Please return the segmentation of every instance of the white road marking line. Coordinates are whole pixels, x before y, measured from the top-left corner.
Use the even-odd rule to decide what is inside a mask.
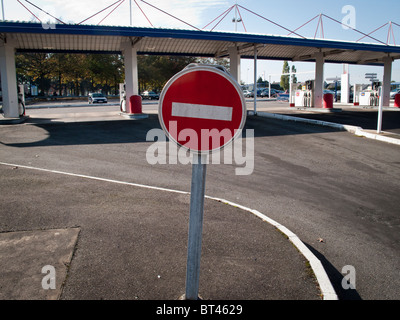
[[[181,117],[195,118],[213,120],[232,121],[232,113],[233,107],[228,107],[209,105],[182,103],[173,102],[172,105],[172,113],[171,111],[172,116]]]
[[[46,169],[23,165],[0,162],[0,165],[11,166],[13,167],[29,169],[34,170],[46,172],[71,176],[100,181],[113,183],[126,185],[144,188],[156,190],[176,193],[183,194],[190,194],[190,192],[186,192],[182,191],[159,187],[150,186],[141,184],[126,182],[110,179],[91,176],[79,174],[65,172],[61,171]]]

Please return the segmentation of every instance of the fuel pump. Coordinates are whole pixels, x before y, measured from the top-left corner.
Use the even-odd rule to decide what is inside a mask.
[[[306,90],[304,94],[304,106],[307,107],[313,107],[314,103],[314,80],[308,80],[310,81],[306,81]]]
[[[126,87],[125,83],[121,83],[119,84],[120,102],[120,111],[124,113],[126,113]]]
[[[308,95],[308,90],[306,90],[303,95],[303,105],[304,107],[308,107],[309,98]]]
[[[381,85],[381,83],[379,82],[373,82],[372,85],[372,89],[370,99],[370,106],[379,106],[379,97],[380,99],[379,92],[379,88]]]
[[[18,84],[18,107],[20,117],[25,115],[25,88],[24,84],[20,84],[19,86]]]
[[[295,107],[304,107],[304,91],[302,90],[296,90],[294,98],[294,103]]]
[[[356,84],[354,84],[353,89],[353,102],[354,106],[359,106],[360,104],[360,94],[362,90],[362,85]]]
[[[364,91],[361,91],[359,95],[359,105],[366,106],[370,106],[372,107],[379,106],[379,100],[380,96],[379,91],[379,87],[381,86],[381,82],[373,82],[369,89]]]

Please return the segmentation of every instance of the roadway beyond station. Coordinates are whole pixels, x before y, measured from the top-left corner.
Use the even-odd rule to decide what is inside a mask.
[[[26,166],[186,191],[190,190],[191,166],[179,164],[150,165],[146,160],[146,152],[153,142],[146,141],[147,131],[160,127],[156,114],[140,121],[122,120],[116,106],[98,106],[79,109],[28,109],[29,118],[25,124],[1,126],[0,161],[17,166],[1,166],[1,235],[17,231],[79,228],[80,232],[68,269],[68,275],[60,299],[173,299],[183,293],[188,200],[184,195],[172,195],[156,191],[17,167]],[[399,299],[400,205],[400,146],[354,136],[350,133],[322,126],[249,116],[245,129],[255,129],[254,172],[248,176],[235,176],[235,165],[208,165],[206,194],[225,199],[257,210],[293,231],[322,262],[340,299]],[[200,293],[207,299],[319,299],[315,281],[307,274],[304,259],[286,239],[268,224],[241,210],[216,202],[206,201],[205,218],[205,232]],[[356,272],[356,290],[343,290],[342,283],[344,266],[352,266]],[[260,105],[260,111],[285,113],[280,106],[275,108]],[[156,104],[143,107],[145,113],[156,113]],[[394,119],[388,130],[398,130]],[[297,111],[286,108],[287,114],[293,115]],[[332,114],[315,114],[315,117],[328,117]]]

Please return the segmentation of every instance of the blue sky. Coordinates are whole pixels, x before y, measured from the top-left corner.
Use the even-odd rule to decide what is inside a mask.
[[[273,1],[261,0],[237,0],[238,5],[248,9],[289,29],[294,30],[321,13],[340,21],[352,24],[357,29],[367,34],[387,23],[392,21],[400,25],[400,0],[383,0],[379,1],[363,0],[338,0],[334,1],[298,0]],[[229,8],[237,2],[235,0],[147,0],[147,2],[164,10],[201,29]],[[29,0],[56,17],[70,23],[77,23],[115,2],[117,0]],[[150,27],[149,23],[133,0],[126,0],[101,24],[114,25],[130,25],[129,4],[132,3],[133,25]],[[287,31],[268,22],[240,7],[240,11],[247,32],[252,33],[287,35]],[[324,38],[340,40],[356,41],[363,36],[352,30],[346,30],[339,24],[323,16]],[[191,28],[186,25],[167,16],[141,1],[136,0],[152,24],[157,27],[180,28]],[[5,20],[35,21],[35,18],[15,0],[3,0]],[[274,61],[258,61],[258,76],[267,77],[272,74],[272,79],[278,82],[283,63]],[[382,79],[383,67],[350,66],[351,83],[368,83],[364,75],[368,72],[376,72]],[[241,80],[245,82],[252,82],[254,77],[254,68],[252,60],[242,60],[242,75]],[[235,25],[232,20],[236,14],[232,10],[214,30],[235,31]],[[318,18],[297,31],[302,36],[314,38],[318,22]],[[342,65],[326,64],[325,69],[325,78],[340,76],[343,69]],[[386,44],[389,29],[388,25],[370,35]],[[293,62],[299,72],[312,72],[314,68],[314,63]],[[48,18],[45,14],[25,1],[19,0],[34,14],[44,20]],[[115,6],[85,22],[91,24],[98,24]],[[392,79],[400,82],[400,62],[395,62]],[[393,31],[396,44],[400,46],[400,27],[393,24]],[[298,75],[299,80],[303,81],[312,77],[312,73]],[[238,32],[245,32],[243,25],[239,23],[237,27]],[[363,38],[364,42],[377,42],[369,38]],[[317,38],[323,37],[319,27],[317,34]],[[219,19],[212,24],[206,29],[211,29]],[[352,12],[346,10],[349,6],[353,7]],[[392,36],[390,44],[394,44]]]

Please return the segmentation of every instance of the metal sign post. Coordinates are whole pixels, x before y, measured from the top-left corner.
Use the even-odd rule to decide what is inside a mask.
[[[5,19],[4,10],[4,5],[3,0],[1,0],[2,14],[2,21],[6,20]]]
[[[203,216],[204,210],[204,200],[206,176],[206,164],[208,155],[197,154],[193,154],[192,176],[191,187],[190,211],[187,259],[186,284],[186,293],[185,298],[188,300],[197,300],[198,298],[200,271],[201,250],[202,242]]]
[[[379,104],[378,115],[377,132],[378,134],[381,133],[382,125],[383,101],[383,96],[384,90],[383,92],[383,88],[381,85],[379,92]]]

